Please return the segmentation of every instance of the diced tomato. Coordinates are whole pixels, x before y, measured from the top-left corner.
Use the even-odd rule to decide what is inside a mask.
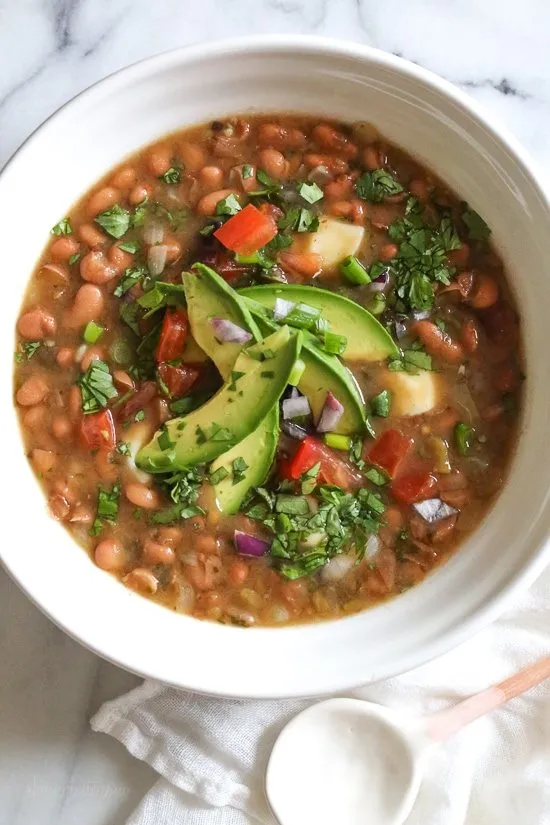
[[[252,204],[248,204],[225,222],[222,226],[213,233],[214,237],[227,248],[239,254],[249,255],[255,252],[274,238],[277,233],[277,225],[271,216],[264,214]]]
[[[118,421],[124,422],[134,417],[137,412],[145,408],[157,394],[158,390],[156,382],[152,381],[144,381],[136,390],[134,394],[129,397],[121,406],[117,407],[116,412]]]
[[[158,367],[158,371],[160,378],[169,390],[171,396],[176,398],[183,396],[189,391],[200,375],[200,371],[194,367],[187,365],[176,366],[165,363],[161,363]]]
[[[395,476],[399,466],[410,450],[414,443],[412,439],[404,435],[399,430],[389,429],[382,433],[368,453],[368,458],[370,462],[384,469],[391,478]]]
[[[343,489],[348,489],[358,486],[361,482],[361,475],[329,448],[313,437],[307,436],[301,443],[295,455],[288,463],[281,461],[279,465],[279,472],[282,477],[292,480],[299,480],[303,474],[312,468],[315,464],[320,463],[320,476],[327,484],[339,486]]]
[[[425,472],[415,472],[400,476],[391,483],[390,489],[395,499],[406,504],[408,504],[428,498],[434,493],[437,486],[437,479],[431,473]]]
[[[103,449],[110,450],[116,446],[116,433],[115,426],[112,414],[110,410],[103,410],[103,411],[82,416],[80,424],[80,434],[83,445],[91,450]]]
[[[181,309],[167,309],[165,313],[161,329],[159,340],[156,351],[156,358],[157,362],[161,362],[170,361],[179,358],[183,353],[187,339],[188,327],[188,322],[186,310]]]

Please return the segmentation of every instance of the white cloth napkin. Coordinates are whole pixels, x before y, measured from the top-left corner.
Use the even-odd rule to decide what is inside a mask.
[[[147,761],[161,776],[129,819],[127,825],[274,825],[263,794],[263,780],[268,754],[281,727],[312,700],[256,701],[220,700],[182,692],[150,681],[130,693],[104,705],[91,721],[92,729],[113,735],[137,758]],[[433,752],[417,803],[406,825],[550,825],[550,685],[542,685],[472,724]],[[549,619],[550,569],[510,612],[461,647],[427,665],[401,677],[356,690],[350,694],[420,714],[437,710],[485,687],[550,652],[550,624]]]

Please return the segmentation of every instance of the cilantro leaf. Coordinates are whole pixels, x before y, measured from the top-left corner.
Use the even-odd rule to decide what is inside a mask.
[[[117,239],[121,238],[128,230],[130,225],[130,213],[119,205],[116,204],[108,210],[98,215],[95,220],[108,234]]]
[[[109,401],[118,395],[113,383],[112,375],[106,362],[99,360],[93,360],[86,372],[78,382],[81,390],[82,400],[82,410],[84,414],[91,414],[97,412],[106,407]]]
[[[73,230],[72,229],[70,218],[66,217],[59,221],[51,230],[51,234],[58,236],[64,236],[71,235]]]
[[[491,230],[483,219],[479,214],[464,203],[463,205],[464,209],[461,215],[461,217],[468,230],[468,236],[470,240],[487,241],[491,233]]]
[[[369,202],[374,203],[381,202],[387,197],[398,194],[404,191],[403,187],[387,170],[381,169],[365,172],[357,181],[355,187],[357,193],[360,198]]]
[[[160,176],[163,181],[168,184],[178,184],[181,180],[181,169],[177,167],[170,167],[165,173]]]

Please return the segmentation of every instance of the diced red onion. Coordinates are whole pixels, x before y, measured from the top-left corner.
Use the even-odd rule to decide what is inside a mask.
[[[395,320],[395,330],[396,336],[398,340],[402,340],[407,334],[407,328],[405,324],[401,321]]]
[[[253,535],[238,530],[234,530],[234,543],[237,550],[238,554],[245,556],[260,557],[264,555],[269,551],[270,543],[263,540]]]
[[[428,310],[413,310],[412,312],[412,316],[415,320],[419,321],[420,320],[425,320],[429,318],[430,316],[430,311]]]
[[[273,312],[273,316],[275,320],[280,321],[284,320],[290,312],[291,312],[295,305],[293,302],[281,298],[277,298],[275,302]]]
[[[152,246],[149,249],[147,259],[147,265],[151,276],[156,277],[160,275],[164,270],[166,264],[168,248],[167,246],[161,244]]]
[[[378,553],[380,549],[380,539],[375,535],[370,535],[366,543],[365,550],[365,559],[369,560],[373,559]]]
[[[354,562],[354,555],[336,555],[328,561],[326,565],[322,568],[321,577],[325,582],[335,582],[340,580],[352,569]]]
[[[236,343],[245,343],[252,339],[252,334],[243,329],[229,320],[216,317],[209,320],[214,330],[214,334],[217,340],[221,343],[231,342]]]
[[[333,176],[326,166],[322,165],[319,165],[310,170],[307,176],[307,179],[316,183],[321,186],[331,181]]]
[[[287,420],[302,416],[306,416],[311,414],[311,408],[308,399],[304,396],[297,396],[299,397],[285,399],[282,403],[282,408],[283,418]]]
[[[327,394],[323,408],[316,428],[318,432],[330,432],[334,431],[340,420],[344,412],[344,407],[338,399],[329,391]]]
[[[307,430],[291,421],[287,420],[282,420],[281,424],[281,428],[286,435],[293,439],[301,441],[305,439],[307,435]]]
[[[146,244],[151,245],[160,245],[164,239],[165,233],[165,228],[159,221],[151,220],[145,226],[143,230],[143,239]]]
[[[389,286],[390,278],[389,271],[386,269],[375,279],[368,285],[368,290],[372,292],[382,292]]]
[[[455,508],[451,507],[438,498],[432,498],[413,504],[413,507],[420,516],[427,522],[431,524],[454,515],[458,512]]]

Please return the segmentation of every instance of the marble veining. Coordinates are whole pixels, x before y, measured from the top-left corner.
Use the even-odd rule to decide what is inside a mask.
[[[550,182],[550,65],[548,61],[550,6],[546,0],[451,0],[169,0],[0,0],[0,168],[32,130],[68,99],[102,77],[131,62],[173,47],[230,36],[258,33],[313,33],[363,42],[404,57],[441,74],[480,101],[524,143],[538,161],[542,178]],[[120,825],[156,778],[151,769],[133,759],[115,742],[90,732],[87,720],[103,701],[133,687],[139,680],[94,656],[53,626],[20,592],[6,575],[0,571],[0,825]]]

